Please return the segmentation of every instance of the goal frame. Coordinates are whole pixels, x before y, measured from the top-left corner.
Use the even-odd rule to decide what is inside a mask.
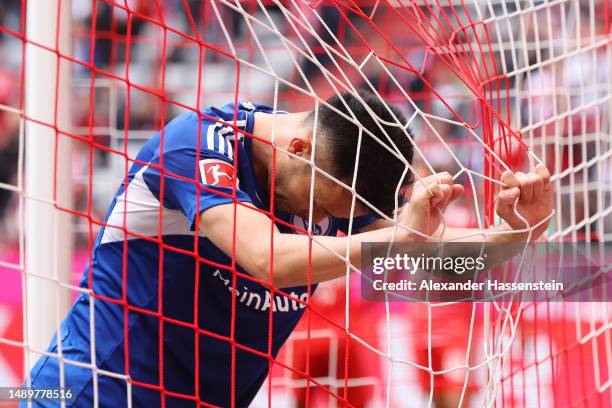
[[[24,106],[25,134],[25,172],[24,223],[25,254],[21,254],[24,264],[22,284],[24,297],[23,301],[25,357],[25,367],[27,371],[33,366],[70,308],[71,292],[66,286],[70,284],[72,279],[73,245],[73,230],[71,215],[61,208],[72,208],[72,141],[69,136],[71,127],[71,65],[62,55],[70,55],[72,0],[50,0],[42,2],[27,1],[26,17]]]

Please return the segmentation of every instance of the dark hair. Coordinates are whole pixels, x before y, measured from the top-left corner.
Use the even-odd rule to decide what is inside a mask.
[[[413,139],[412,131],[403,128],[407,121],[397,107],[385,103],[376,95],[363,91],[358,91],[357,94],[363,102],[349,92],[330,98],[327,103],[350,118],[352,112],[360,125],[377,137],[378,141],[363,130],[359,156],[356,183],[357,194],[383,213],[390,215],[399,199],[396,195],[396,190],[406,166],[401,160],[380,144],[382,143],[411,163],[413,158],[413,145],[407,134]],[[321,104],[318,110],[317,132],[323,139],[316,144],[326,148],[317,150],[316,155],[322,154],[331,175],[351,186],[355,167],[359,133],[359,126],[343,117],[326,105]],[[402,186],[412,183],[413,173],[408,169],[402,181]],[[372,113],[367,110],[366,105]]]

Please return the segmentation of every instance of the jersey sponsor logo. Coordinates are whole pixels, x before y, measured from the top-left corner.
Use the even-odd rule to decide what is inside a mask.
[[[332,223],[330,217],[327,217],[319,223],[313,226],[312,231],[313,235],[328,235],[331,231],[332,227]],[[308,231],[309,222],[307,218],[303,218],[292,214],[290,221],[291,224],[300,229],[301,230],[294,230],[300,234],[302,230]]]
[[[203,159],[205,160],[200,160],[199,165],[201,175],[202,183],[207,185],[232,188],[234,184],[234,166],[222,160],[214,159]],[[238,185],[238,181],[236,179],[236,185]]]
[[[259,290],[249,289],[246,285],[241,288],[236,287],[235,292],[235,298],[237,302],[257,311],[268,311],[271,307],[274,312],[296,312],[305,308],[309,298],[308,292],[297,293],[293,291],[287,294],[291,297],[278,294],[272,297],[268,289]],[[224,276],[226,275],[217,268],[212,274],[225,286],[231,296],[233,287],[231,278]]]

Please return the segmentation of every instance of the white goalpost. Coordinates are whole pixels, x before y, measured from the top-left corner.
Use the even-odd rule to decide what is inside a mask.
[[[60,208],[72,209],[72,142],[69,135],[72,128],[71,96],[72,88],[71,64],[57,54],[71,55],[71,29],[72,11],[71,0],[51,0],[41,2],[29,0],[27,11],[27,33],[25,79],[25,192],[22,199],[25,205],[24,252],[24,342],[28,351],[25,356],[27,367],[31,367],[46,348],[53,334],[58,329],[70,306],[72,293],[66,285],[70,285],[72,277],[73,249],[73,221],[71,216]]]

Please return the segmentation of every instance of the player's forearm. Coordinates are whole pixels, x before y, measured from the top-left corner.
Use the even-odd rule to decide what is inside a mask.
[[[514,230],[505,222],[487,229],[469,228],[443,227],[441,224],[429,240],[433,242],[437,241],[452,242],[491,242],[500,243],[525,242],[528,238],[528,231]],[[367,226],[365,230],[372,231],[384,228],[391,228],[394,224],[392,221],[380,219]],[[540,229],[536,229],[530,236],[532,241],[541,235]]]
[[[366,242],[388,242],[391,238],[393,232],[390,227],[373,231],[357,234],[347,237],[317,236],[310,241],[308,237],[303,235],[283,234],[279,233],[275,236],[273,248],[274,258],[274,268],[270,269],[270,262],[267,266],[266,279],[272,270],[275,287],[287,287],[317,283],[337,278],[346,274],[348,264],[358,269],[361,267],[361,243]]]
[[[355,268],[360,268],[361,242],[388,242],[392,238],[394,228],[385,228],[344,237],[317,236],[311,241],[308,236],[281,233],[267,216],[247,206],[228,204],[214,207],[203,212],[200,218],[200,228],[205,235],[230,258],[234,258],[239,265],[255,278],[265,281],[272,281],[276,287],[287,287],[317,283],[339,277],[346,273],[348,260]],[[395,233],[395,240],[405,242],[411,239],[406,231],[398,229]]]
[[[444,228],[444,226],[440,225],[433,237],[432,241],[436,241],[440,240],[446,242],[491,242],[491,241],[500,238],[495,238],[506,229],[500,225],[485,229],[474,228],[448,227]]]
[[[441,225],[438,229],[435,235],[436,240],[441,240],[447,242],[475,242],[502,243],[525,242],[529,239],[531,241],[537,239],[542,232],[537,229],[532,232],[530,237],[528,231],[518,230],[514,230],[506,223],[502,223],[486,229],[470,228],[455,228],[447,227],[445,230]]]

